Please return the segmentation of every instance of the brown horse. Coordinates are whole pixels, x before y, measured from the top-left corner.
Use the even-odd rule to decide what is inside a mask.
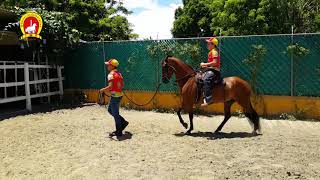
[[[246,116],[253,125],[253,134],[257,134],[260,130],[260,124],[258,115],[252,106],[250,99],[251,93],[251,88],[247,82],[237,77],[229,77],[224,79],[224,83],[215,87],[213,91],[213,97],[214,103],[224,103],[224,114],[225,116],[223,121],[220,125],[215,132],[221,131],[226,122],[230,119],[231,115],[230,109],[233,103],[236,102],[242,107]],[[167,84],[174,73],[175,74],[182,98],[181,106],[177,112],[180,122],[187,130],[188,124],[184,122],[181,116],[181,109],[189,113],[190,125],[190,129],[185,133],[190,134],[193,129],[193,113],[194,109],[193,106],[196,102],[197,86],[195,77],[196,73],[193,68],[175,57],[167,56],[165,60],[162,63],[162,81]]]

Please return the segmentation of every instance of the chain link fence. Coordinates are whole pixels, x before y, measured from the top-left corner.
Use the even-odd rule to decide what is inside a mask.
[[[245,80],[254,84],[257,94],[270,95],[318,96],[320,96],[320,34],[296,34],[294,35],[247,36],[235,37],[219,37],[220,43],[219,49],[221,53],[222,68],[222,72],[225,77],[232,76],[237,76]],[[174,55],[197,69],[200,63],[206,61],[208,52],[203,38],[192,38],[190,39],[154,40],[140,41],[97,42],[86,43],[75,49],[69,50],[65,57],[65,68],[66,76],[65,87],[75,89],[98,89],[106,85],[106,77],[107,73],[103,63],[106,59],[115,58],[120,61],[120,69],[125,79],[125,90],[148,91],[154,91],[157,85],[161,80],[161,63],[167,54]],[[179,90],[172,79],[172,83],[163,85],[160,90],[167,92],[175,92]],[[264,49],[259,62],[254,59],[261,49]],[[249,57],[252,59],[250,64],[246,63]],[[260,46],[260,50],[254,47]],[[252,81],[253,77],[257,80]]]

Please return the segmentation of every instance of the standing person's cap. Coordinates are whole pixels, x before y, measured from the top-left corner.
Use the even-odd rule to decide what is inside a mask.
[[[114,59],[111,59],[105,62],[106,65],[111,65],[115,67],[118,67],[119,65],[119,64],[118,60]]]
[[[207,44],[208,43],[211,43],[215,45],[216,47],[219,43],[218,39],[213,37],[213,38],[206,39]]]

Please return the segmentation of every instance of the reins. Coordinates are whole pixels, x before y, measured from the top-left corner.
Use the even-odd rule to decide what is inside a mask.
[[[159,83],[157,86],[156,91],[152,97],[149,101],[143,104],[139,104],[135,102],[131,99],[128,96],[125,92],[125,90],[123,93],[126,98],[132,103],[137,106],[145,106],[152,102],[152,101],[158,93],[161,85],[163,83]],[[103,92],[104,93],[101,93],[99,92],[98,100],[98,104],[102,105],[105,104],[105,96],[110,97],[112,96],[110,96]]]
[[[129,98],[125,92],[123,92],[124,96],[132,103],[137,106],[145,106],[152,102],[152,101],[158,93],[161,85],[163,83],[158,83],[156,90],[156,91],[152,97],[149,101],[143,104],[139,104],[135,102],[131,99]]]
[[[190,75],[195,75],[195,72],[191,72],[193,73],[190,73],[181,78],[177,79],[176,82],[178,82],[185,79],[186,78],[190,77],[188,76],[193,77]]]
[[[128,96],[125,92],[124,90],[123,92],[124,96],[132,103],[137,106],[145,106],[152,102],[152,101],[158,93],[161,85],[163,83],[158,83],[156,90],[156,91],[150,100],[143,104],[140,104],[135,102],[131,99]],[[105,96],[110,97],[112,96],[105,94],[107,93],[101,92],[103,93],[99,92],[98,99],[98,104],[102,105],[105,104]]]
[[[153,95],[150,100],[145,103],[141,104],[135,102],[130,98],[129,97],[126,93],[127,92],[123,91],[123,95],[132,103],[137,106],[145,106],[149,104],[154,100],[155,96],[159,93],[160,87],[162,84],[160,81],[157,85],[155,93]],[[105,104],[105,96],[110,97],[112,96],[110,96],[103,92],[104,93],[101,93],[99,92],[98,100],[98,104],[103,105],[101,104]],[[177,79],[176,82],[178,82],[185,79],[186,78],[190,77],[191,75],[195,75],[195,72],[191,72],[193,73],[190,73],[186,75],[181,78]],[[175,67],[174,67],[170,65],[166,65],[170,68],[175,72],[176,72],[176,71]]]

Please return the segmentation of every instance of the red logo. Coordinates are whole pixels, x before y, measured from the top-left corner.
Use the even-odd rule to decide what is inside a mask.
[[[38,14],[35,12],[29,12],[22,16],[22,17],[20,21],[20,27],[23,34],[24,35],[20,38],[23,39],[25,39],[31,37],[33,37],[41,39],[40,32],[41,32],[43,23],[42,24],[42,19],[39,14]]]

